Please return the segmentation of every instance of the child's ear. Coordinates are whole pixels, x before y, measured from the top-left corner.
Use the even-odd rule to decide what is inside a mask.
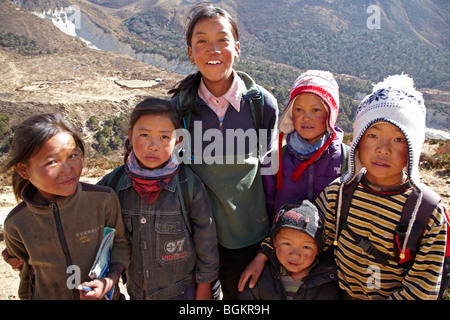
[[[27,168],[25,164],[21,163],[17,163],[19,164],[14,165],[15,170],[17,171],[22,178],[28,180],[29,178],[29,176],[27,172]]]
[[[188,53],[188,57],[190,61],[191,65],[195,64],[195,61],[192,55],[192,50],[191,46],[188,46],[187,49]]]
[[[235,45],[236,54],[235,59],[235,60],[239,58],[241,49],[240,43],[238,40]]]

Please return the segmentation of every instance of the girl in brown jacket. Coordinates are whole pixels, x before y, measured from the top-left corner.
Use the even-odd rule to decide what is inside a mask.
[[[23,264],[20,272],[19,299],[100,299],[115,286],[130,260],[130,246],[126,238],[118,199],[115,193],[109,188],[79,182],[83,165],[84,145],[76,131],[58,114],[42,114],[30,118],[22,123],[15,131],[10,153],[10,159],[5,167],[5,171],[14,166],[13,187],[17,200],[24,200],[10,212],[5,221],[5,240],[9,254],[21,260]],[[111,252],[109,273],[105,278],[90,280],[88,276],[103,237],[104,227],[115,228],[114,242]],[[77,289],[80,283],[91,288],[90,291],[81,291]]]

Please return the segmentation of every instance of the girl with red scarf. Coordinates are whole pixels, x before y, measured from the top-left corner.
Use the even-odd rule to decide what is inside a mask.
[[[178,197],[177,182],[180,166],[174,153],[175,146],[183,139],[176,136],[176,129],[180,129],[181,125],[177,112],[168,101],[155,98],[148,98],[137,105],[131,115],[126,145],[125,168],[126,174],[119,187],[119,197],[126,226],[132,245],[131,263],[127,271],[127,290],[131,299],[179,299],[186,300],[210,298],[210,283],[218,277],[218,254],[215,225],[205,188],[201,180],[194,175],[193,198],[189,215],[192,228],[192,236],[188,230],[184,220],[180,201]],[[109,177],[105,175],[99,183],[106,185]]]

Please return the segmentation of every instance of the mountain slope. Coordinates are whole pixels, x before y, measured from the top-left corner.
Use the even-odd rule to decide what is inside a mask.
[[[292,82],[301,71],[314,68],[328,70],[335,73],[344,95],[339,123],[346,131],[350,130],[355,108],[359,99],[371,89],[368,83],[378,81],[390,74],[404,72],[414,77],[417,87],[423,91],[428,105],[441,113],[432,113],[434,119],[440,120],[438,127],[448,127],[448,106],[450,102],[450,63],[449,40],[448,23],[450,14],[448,1],[438,0],[386,0],[372,1],[350,0],[282,0],[278,1],[266,0],[240,1],[211,1],[226,9],[236,18],[241,35],[242,53],[236,67],[251,74],[257,81],[273,92],[282,108],[286,101]],[[198,1],[192,0],[89,0],[45,0],[21,0],[22,8],[58,23],[63,20],[71,27],[66,8],[71,5],[79,9],[79,28],[75,29],[76,34],[103,50],[125,53],[146,63],[185,74],[193,71],[187,59],[185,40],[183,34],[186,12]],[[379,10],[379,29],[372,29],[368,27],[374,16],[368,8],[374,4]],[[67,42],[61,41],[61,51],[70,47]],[[32,36],[46,38],[47,31]],[[5,4],[11,1],[2,0]]]
[[[15,47],[0,47],[0,113],[10,115],[12,125],[36,113],[60,111],[82,128],[89,117],[96,115],[101,121],[120,112],[128,113],[142,97],[151,95],[165,98],[167,93],[182,76],[164,69],[158,68],[131,58],[128,55],[90,49],[79,39],[65,34],[49,22],[38,17],[8,1],[0,0],[0,32],[22,35],[31,41],[35,41],[39,47],[45,49],[41,54],[24,55],[17,52]],[[152,88],[131,89],[117,85],[114,81],[122,79],[162,79],[162,81]]]

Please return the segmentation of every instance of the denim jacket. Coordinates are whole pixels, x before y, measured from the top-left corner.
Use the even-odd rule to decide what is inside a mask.
[[[192,237],[185,224],[177,191],[177,175],[169,181],[166,187],[162,189],[158,198],[153,204],[145,204],[135,190],[131,178],[125,177],[119,189],[119,196],[126,229],[132,245],[131,263],[127,271],[127,289],[131,296],[137,299],[168,299],[176,296],[196,281],[198,283],[209,283],[218,277],[219,258],[217,244],[216,228],[205,187],[199,178],[195,176],[193,195],[190,213],[192,229]],[[106,184],[106,175],[98,184]]]

